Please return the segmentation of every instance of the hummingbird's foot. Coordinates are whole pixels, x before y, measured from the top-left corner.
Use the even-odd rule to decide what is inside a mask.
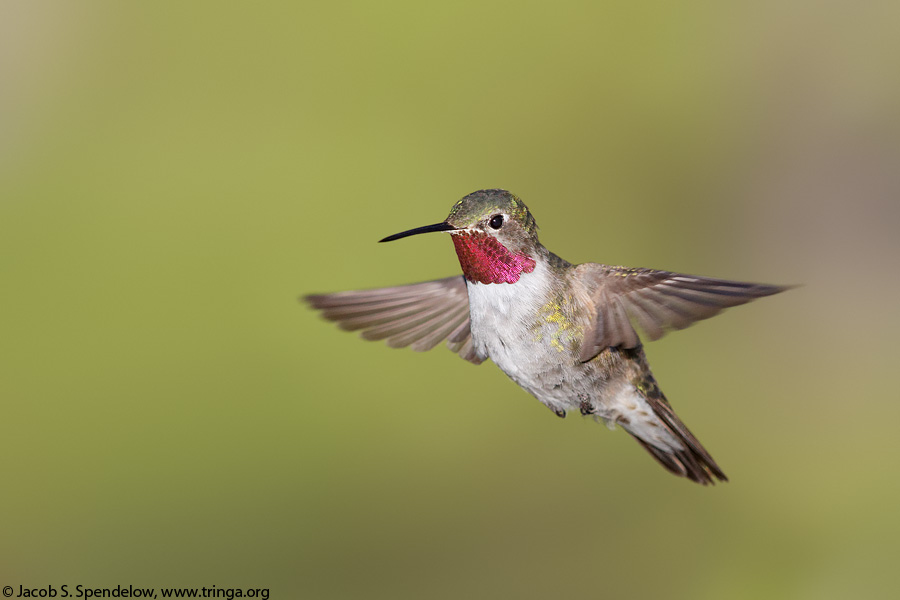
[[[580,411],[583,416],[594,414],[594,408],[590,401],[587,397],[581,397],[580,407]]]
[[[551,409],[557,416],[561,418],[565,418],[567,415],[565,409],[561,408],[551,408]]]

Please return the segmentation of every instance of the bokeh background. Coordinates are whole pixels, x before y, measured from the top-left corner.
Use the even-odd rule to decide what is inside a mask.
[[[895,598],[900,516],[900,398],[896,387],[900,240],[900,20],[895,2],[460,2],[75,3],[5,2],[0,7],[0,393],[2,399],[0,585],[269,587],[272,598],[649,597],[686,598]],[[423,354],[367,343],[326,323],[296,300],[300,294],[416,282],[459,272],[451,243],[440,235],[377,246],[386,234],[441,220],[458,197],[487,186],[511,189],[530,205],[547,246],[570,261],[597,261],[804,287],[733,310],[647,346],[656,376],[672,402],[733,481],[708,490],[668,475],[627,436],[574,416],[559,420],[488,363],[475,368],[441,347]]]

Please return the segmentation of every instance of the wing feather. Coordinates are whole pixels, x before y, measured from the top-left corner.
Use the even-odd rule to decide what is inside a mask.
[[[789,287],[750,283],[687,275],[666,271],[646,269],[632,269],[592,263],[586,263],[576,267],[576,275],[594,304],[595,308],[590,327],[586,332],[580,358],[584,361],[589,360],[605,349],[611,347],[635,348],[641,344],[631,322],[637,323],[650,340],[660,339],[668,330],[685,328],[697,321],[714,316],[726,308],[746,303],[757,298],[781,292]]]
[[[364,339],[373,340],[386,339],[389,347],[410,347],[417,351],[429,350],[444,340],[448,340],[448,347],[465,359],[476,364],[483,362],[475,354],[471,341],[468,302],[465,280],[461,275],[448,278],[402,286],[307,296],[303,298],[314,308],[322,311],[322,316],[329,320],[336,321],[341,328],[348,330],[362,330],[361,334]]]

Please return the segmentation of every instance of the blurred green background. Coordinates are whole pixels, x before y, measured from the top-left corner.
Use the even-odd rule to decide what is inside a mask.
[[[648,597],[687,598],[879,598],[895,594],[900,518],[897,364],[900,235],[900,42],[897,3],[339,2],[3,3],[0,11],[0,396],[2,400],[0,585],[129,585],[270,588],[272,598]],[[378,246],[383,235],[441,220],[458,197],[485,186],[510,188],[528,203],[542,228],[542,242],[568,260],[613,263],[804,287],[738,309],[647,346],[654,372],[673,404],[733,481],[708,490],[667,474],[621,430],[614,433],[577,416],[559,420],[489,363],[475,368],[441,347],[424,354],[367,343],[339,330],[296,301],[300,294],[416,282],[459,272],[451,243],[438,235]]]

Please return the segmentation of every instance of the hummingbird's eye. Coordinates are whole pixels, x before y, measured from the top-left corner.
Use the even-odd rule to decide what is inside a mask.
[[[504,220],[504,216],[499,214],[491,217],[489,222],[489,226],[494,229],[500,229],[503,224]]]

